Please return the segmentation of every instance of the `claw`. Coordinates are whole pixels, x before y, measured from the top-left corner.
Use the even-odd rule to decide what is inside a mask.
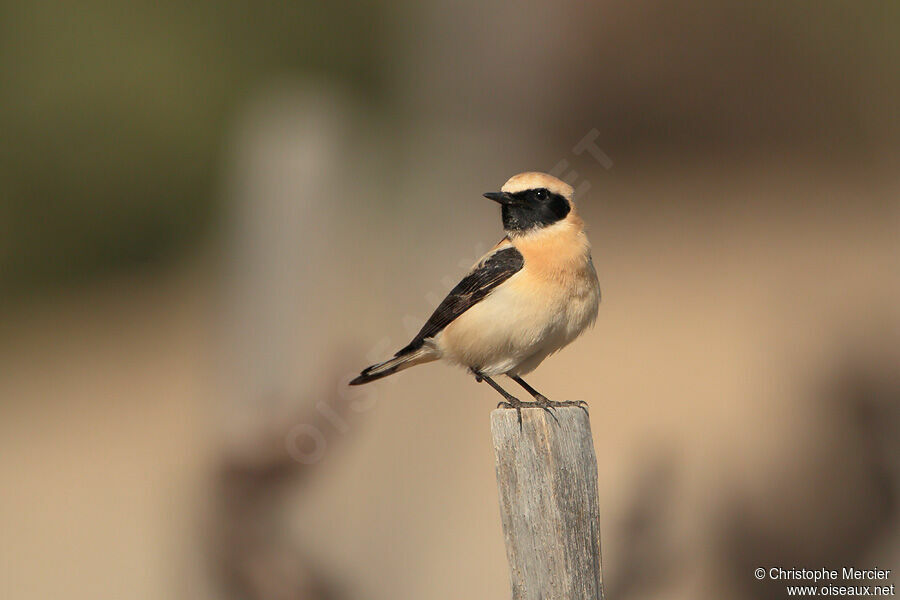
[[[567,403],[567,405],[577,407],[584,411],[585,415],[588,417],[590,416],[587,403],[584,401],[574,401]]]
[[[535,404],[542,409],[559,425],[559,421],[555,413],[556,408],[553,403],[543,396],[539,398],[536,398],[534,404]]]
[[[558,402],[552,401],[543,396],[539,398],[536,398],[535,403],[546,410],[548,408],[554,410],[560,407],[576,407],[581,408],[585,413],[589,417],[588,406],[585,401],[570,401]]]
[[[517,413],[517,419],[519,427],[521,432],[523,427],[522,414],[522,409],[523,403],[513,397],[510,401],[502,401],[498,403],[497,408],[515,409]],[[515,402],[511,401],[515,399]]]
[[[555,421],[558,426],[559,422],[557,417],[555,414],[555,408],[553,407],[545,407],[541,406],[542,409]]]

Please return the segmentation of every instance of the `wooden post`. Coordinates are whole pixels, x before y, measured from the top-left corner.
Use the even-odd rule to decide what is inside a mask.
[[[523,408],[521,431],[515,409],[497,409],[490,414],[502,521],[510,570],[513,600],[603,600],[602,590],[597,469],[588,415],[580,407],[557,408],[554,413],[559,423],[540,408]]]

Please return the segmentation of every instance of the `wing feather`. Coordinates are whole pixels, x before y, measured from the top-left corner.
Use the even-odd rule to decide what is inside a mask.
[[[455,319],[487,296],[499,285],[511,277],[524,267],[524,258],[514,246],[505,246],[501,243],[496,251],[488,255],[477,265],[454,287],[440,304],[422,328],[409,344],[398,352],[397,356],[418,350],[426,340],[435,336]]]

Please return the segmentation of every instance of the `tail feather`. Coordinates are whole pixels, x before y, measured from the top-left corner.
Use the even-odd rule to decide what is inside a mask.
[[[390,359],[380,363],[370,366],[363,370],[359,376],[349,382],[349,385],[360,385],[383,378],[415,365],[436,360],[431,349],[425,347],[421,347],[413,351],[403,352],[407,349],[402,350],[396,355]]]

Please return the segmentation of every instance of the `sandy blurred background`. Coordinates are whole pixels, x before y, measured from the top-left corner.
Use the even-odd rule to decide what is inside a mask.
[[[784,588],[752,579],[755,566],[900,568],[898,509],[900,406],[900,122],[900,3],[610,3],[347,2],[279,4],[200,0],[188,3],[4,1],[0,10],[0,597],[17,600],[40,598],[427,599],[508,598],[508,577],[496,496],[488,416],[497,394],[460,371],[433,364],[352,392],[343,385],[360,368],[402,346],[471,263],[502,236],[497,207],[480,197],[520,170],[554,170],[576,185],[604,295],[597,327],[528,380],[552,398],[589,401],[599,464],[604,570],[609,598],[775,598]]]

